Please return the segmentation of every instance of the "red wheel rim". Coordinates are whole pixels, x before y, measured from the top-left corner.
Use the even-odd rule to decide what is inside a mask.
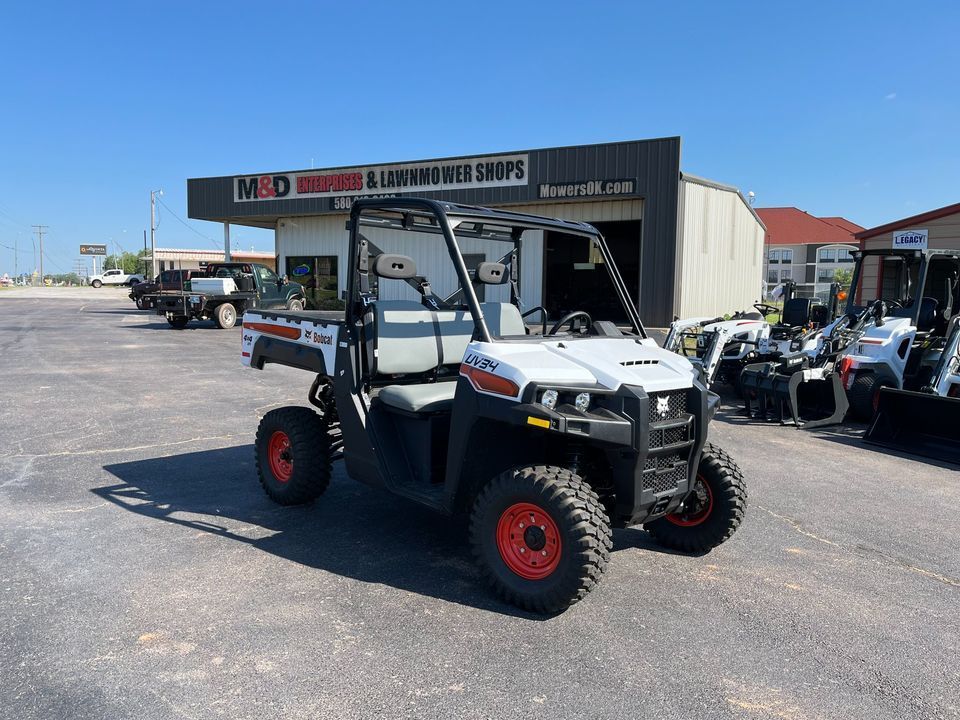
[[[711,488],[702,476],[698,474],[696,480],[696,484],[694,492],[690,499],[697,498],[697,504],[692,510],[681,513],[672,513],[665,516],[668,521],[678,526],[685,527],[691,527],[703,523],[712,512],[713,504],[713,498]]]
[[[276,480],[282,483],[289,481],[293,471],[293,463],[289,436],[285,432],[278,430],[271,435],[268,445],[267,451],[271,471]]]
[[[496,533],[498,550],[503,561],[512,572],[525,579],[532,580],[540,580],[552,574],[559,563],[562,547],[561,537],[556,524],[546,512],[534,504],[522,502],[511,505],[500,516]]]

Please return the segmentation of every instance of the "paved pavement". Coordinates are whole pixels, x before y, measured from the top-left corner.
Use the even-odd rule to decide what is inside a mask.
[[[870,719],[960,717],[960,529],[960,475],[953,469],[869,449],[854,431],[808,432],[749,424],[725,411],[711,436],[738,458],[749,481],[750,505],[744,526],[730,542],[703,558],[663,552],[640,530],[617,531],[611,565],[600,588],[563,615],[547,619],[526,615],[492,598],[470,562],[461,525],[350,481],[338,466],[331,489],[312,507],[283,509],[270,503],[256,484],[251,445],[259,415],[278,405],[303,404],[310,377],[285,367],[243,371],[238,360],[239,333],[200,323],[178,332],[114,294],[0,299],[0,718],[296,718],[409,717]]]

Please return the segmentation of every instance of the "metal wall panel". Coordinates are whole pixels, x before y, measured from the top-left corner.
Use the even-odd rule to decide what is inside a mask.
[[[731,313],[737,310],[747,310],[761,298],[762,286],[764,229],[737,192],[683,180],[681,184],[681,200],[682,214],[678,272],[677,315],[683,317]]]

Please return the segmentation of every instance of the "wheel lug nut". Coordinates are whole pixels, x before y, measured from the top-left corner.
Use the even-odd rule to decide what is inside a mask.
[[[545,530],[545,525],[541,525],[540,528],[541,530]]]
[[[520,552],[522,553],[525,553],[525,548],[520,548]]]
[[[519,525],[520,528],[523,528],[524,527],[524,523],[522,522],[520,522]]]
[[[542,551],[542,556],[546,556],[547,554],[547,552],[546,551]]]

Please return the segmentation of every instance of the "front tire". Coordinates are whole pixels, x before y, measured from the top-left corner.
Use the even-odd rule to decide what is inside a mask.
[[[269,497],[279,504],[287,506],[307,503],[319,497],[329,485],[331,474],[331,443],[326,424],[313,410],[302,407],[285,407],[270,411],[262,418],[257,431],[255,445],[256,465],[260,483]]]
[[[96,289],[98,289],[103,286],[102,285],[102,281],[98,280],[94,280],[91,282],[91,286]]]
[[[216,325],[222,329],[229,329],[235,326],[237,318],[236,308],[230,303],[224,303],[216,307],[214,312]]]
[[[538,466],[517,468],[503,473],[486,485],[475,500],[470,517],[470,540],[475,558],[489,583],[504,600],[527,610],[542,613],[560,612],[581,599],[598,584],[609,560],[612,538],[609,520],[596,493],[577,475],[561,467]]]
[[[695,480],[694,492],[687,498],[682,512],[676,512],[646,524],[645,528],[664,546],[687,553],[706,553],[729,539],[742,523],[747,503],[747,491],[745,481],[737,464],[728,454],[718,447],[708,443],[702,453]]]
[[[303,301],[296,299],[292,299],[288,304],[288,310],[296,312],[302,311],[304,308]]]
[[[849,391],[848,396],[851,411],[855,419],[865,422],[870,421],[876,410],[879,400],[880,388],[893,386],[889,381],[879,378],[871,372],[855,375],[853,384]]]

